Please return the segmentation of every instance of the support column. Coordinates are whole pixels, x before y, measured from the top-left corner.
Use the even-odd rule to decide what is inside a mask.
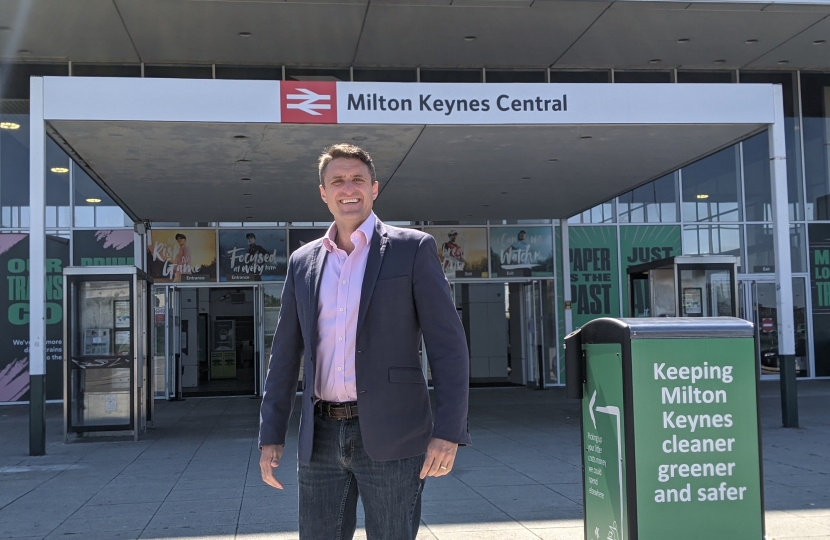
[[[775,121],[769,128],[769,146],[775,269],[778,345],[782,408],[782,418],[784,427],[798,427],[798,409],[796,380],[794,324],[790,240],[789,227],[785,126],[782,86],[776,84],[773,88]]]
[[[569,235],[567,219],[560,219],[561,242],[562,250],[561,256],[562,264],[563,293],[564,309],[565,334],[568,335],[573,331],[572,312],[571,305],[572,299],[570,281],[570,263],[569,240]]]
[[[46,253],[45,246],[46,239],[45,222],[45,132],[43,106],[43,77],[31,77],[30,82],[30,185],[29,196],[30,218],[29,243],[29,358],[30,395],[29,420],[29,453],[32,457],[45,455],[45,353],[46,331],[45,304]]]

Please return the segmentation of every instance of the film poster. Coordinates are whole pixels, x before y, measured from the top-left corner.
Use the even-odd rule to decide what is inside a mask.
[[[468,228],[456,227],[425,227],[423,231],[435,237],[438,253],[445,275],[449,278],[488,278],[487,237],[487,229],[483,227]]]
[[[148,266],[155,283],[205,282],[215,281],[216,275],[216,231],[212,229],[152,229],[148,246]]]

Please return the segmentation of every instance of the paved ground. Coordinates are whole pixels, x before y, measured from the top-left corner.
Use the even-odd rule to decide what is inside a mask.
[[[246,398],[190,399],[183,402],[158,402],[156,426],[138,442],[93,440],[66,445],[61,442],[61,406],[48,406],[48,456],[28,458],[27,407],[0,407],[0,538],[59,538],[106,539],[165,538],[241,540],[296,538],[296,460],[296,440],[291,440],[279,476],[289,486],[283,493],[264,486],[259,477],[256,443],[257,400]],[[582,539],[582,500],[577,405],[565,399],[563,388],[540,392],[519,388],[473,390],[470,421],[474,447],[461,449],[455,471],[449,477],[429,480],[425,494],[420,539]],[[769,538],[830,538],[830,380],[799,383],[802,429],[781,429],[777,383],[762,384],[762,404],[767,533]]]

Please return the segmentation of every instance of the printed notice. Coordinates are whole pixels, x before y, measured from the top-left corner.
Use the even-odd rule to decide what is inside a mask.
[[[628,537],[624,511],[625,503],[623,404],[621,350],[619,344],[596,344],[584,346],[589,357],[587,382],[583,400],[583,449],[586,523],[590,540],[624,540]]]

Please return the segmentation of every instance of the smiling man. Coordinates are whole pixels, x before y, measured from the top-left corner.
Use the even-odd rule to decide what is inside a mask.
[[[371,210],[379,188],[370,154],[353,145],[337,144],[325,150],[318,162],[320,196],[335,219],[325,236],[302,247],[291,254],[260,412],[261,475],[265,483],[280,490],[284,487],[273,474],[282,457],[301,361],[305,360],[298,453],[299,501],[299,527],[301,540],[339,540],[352,538],[356,527],[356,508],[359,497],[365,509],[365,526],[368,540],[415,540],[420,523],[421,497],[426,477],[444,476],[452,470],[458,446],[470,444],[467,422],[469,358],[465,335],[437,254],[435,239],[421,232],[384,225]],[[422,334],[428,352],[436,404],[434,417],[418,351]]]

